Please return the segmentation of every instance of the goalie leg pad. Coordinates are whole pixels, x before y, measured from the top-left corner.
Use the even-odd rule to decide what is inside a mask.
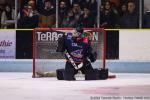
[[[67,80],[75,80],[75,76],[74,78],[75,74],[79,73],[77,72],[79,71],[75,69],[73,65],[69,62],[66,62],[64,74],[64,79]]]
[[[60,80],[64,80],[64,71],[66,70],[62,69],[57,69],[56,71],[57,79]]]
[[[89,61],[85,61],[82,68],[80,69],[83,74],[85,74],[87,71],[92,70],[93,70],[93,68],[90,62]]]
[[[69,70],[65,69],[64,74],[64,80],[71,80],[69,81],[74,80],[75,80],[75,69],[71,68],[73,69],[67,69]]]
[[[99,80],[99,70],[97,69],[92,69],[94,70],[90,70],[86,71],[85,76],[85,80]]]
[[[108,78],[108,69],[100,69],[99,72],[99,76],[100,80],[104,80]]]

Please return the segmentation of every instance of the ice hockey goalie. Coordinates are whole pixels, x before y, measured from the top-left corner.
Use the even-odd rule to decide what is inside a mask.
[[[60,80],[64,79],[65,80],[75,80],[75,74],[77,74],[79,70],[84,74],[86,75],[84,76],[89,76],[90,73],[95,71],[92,66],[91,63],[91,62],[95,62],[97,58],[97,53],[92,51],[91,40],[92,34],[89,32],[83,32],[83,28],[82,30],[79,26],[78,28],[76,28],[74,32],[68,33],[67,33],[60,38],[58,39],[58,43],[57,52],[63,52],[65,56],[66,60],[66,62],[65,69],[59,69],[55,72],[57,72],[57,78]],[[86,80],[86,77],[85,78]]]

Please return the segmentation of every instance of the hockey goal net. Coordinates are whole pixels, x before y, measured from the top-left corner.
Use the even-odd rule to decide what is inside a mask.
[[[65,59],[64,54],[56,52],[57,45],[58,41],[58,38],[62,36],[62,35],[67,33],[68,32],[74,32],[74,28],[35,28],[33,32],[33,77],[39,77],[39,74],[48,73],[56,70],[57,69],[61,68],[65,68],[65,64],[66,60],[65,61],[64,57]],[[97,57],[97,61],[91,65],[95,68],[105,68],[105,61],[106,43],[106,32],[101,28],[84,28],[84,32],[90,32],[92,35],[92,40],[91,44],[93,48],[93,50],[97,52],[98,56]]]

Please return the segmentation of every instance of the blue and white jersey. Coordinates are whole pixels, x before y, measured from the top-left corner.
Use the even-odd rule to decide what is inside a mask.
[[[83,61],[84,59],[85,57],[86,59],[87,52],[88,54],[89,44],[82,42],[77,42],[73,39],[72,34],[67,34],[65,37],[65,48],[70,55],[74,61],[74,62],[79,63]]]

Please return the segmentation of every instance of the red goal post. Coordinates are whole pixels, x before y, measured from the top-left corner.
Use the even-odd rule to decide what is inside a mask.
[[[57,42],[58,38],[67,32],[73,32],[74,28],[35,28],[33,31],[33,49],[32,55],[33,53],[33,77],[37,77],[37,75],[36,75],[39,70],[41,71],[44,70],[49,71],[50,68],[43,68],[46,67],[50,67],[51,65],[49,61],[52,59],[61,59],[65,58],[61,56],[55,51],[57,44]],[[88,31],[92,33],[93,37],[92,39],[92,43],[91,43],[96,51],[98,55],[98,59],[100,59],[102,64],[100,66],[98,63],[99,68],[101,68],[105,69],[106,63],[106,33],[104,29],[102,28],[83,28],[84,32]],[[63,68],[65,67],[63,66],[62,66]],[[65,64],[65,59],[64,62]]]

